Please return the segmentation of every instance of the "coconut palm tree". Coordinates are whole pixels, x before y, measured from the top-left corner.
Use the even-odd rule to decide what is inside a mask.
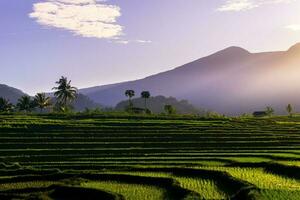
[[[19,111],[31,112],[33,109],[35,107],[33,102],[30,96],[25,95],[23,96],[19,99],[18,100],[17,107]]]
[[[34,103],[40,110],[40,112],[43,112],[43,110],[51,105],[51,98],[46,96],[46,94],[44,93],[37,93],[34,98]]]
[[[11,112],[13,109],[13,104],[8,101],[10,100],[0,97],[0,112]]]
[[[71,85],[71,81],[72,80],[68,81],[67,77],[62,76],[56,83],[58,86],[53,88],[52,90],[56,90],[54,93],[54,95],[57,99],[57,105],[64,111],[66,111],[69,105],[76,99],[77,95],[77,88],[72,86]]]
[[[293,108],[291,104],[288,104],[286,108],[287,112],[288,112],[289,116],[292,116],[293,112]]]
[[[149,91],[144,91],[142,92],[141,93],[141,98],[145,99],[144,100],[144,106],[147,111],[147,99],[149,99],[151,95]]]
[[[125,96],[129,98],[129,107],[133,107],[132,100],[131,101],[132,97],[136,96],[135,95],[135,91],[133,90],[126,90],[125,92]]]

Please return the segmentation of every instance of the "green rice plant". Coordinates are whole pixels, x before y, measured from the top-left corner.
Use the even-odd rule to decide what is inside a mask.
[[[263,169],[240,169],[238,170],[228,170],[228,172],[232,175],[236,177],[240,177],[240,179],[245,180],[251,183],[252,183],[260,188],[271,189],[275,189],[296,190],[300,190],[300,183],[299,181],[283,177],[273,174],[265,172]]]
[[[227,160],[228,158],[228,160],[237,162],[242,163],[252,163],[267,162],[272,161],[272,159],[261,157],[242,157],[242,155],[239,157],[226,157]]]
[[[51,181],[30,181],[26,182],[18,182],[6,183],[0,184],[0,191],[5,190],[18,189],[35,188],[42,188],[49,187],[51,185],[56,184],[59,182]]]
[[[213,180],[197,178],[187,177],[175,176],[171,173],[159,172],[116,172],[114,173],[121,174],[127,174],[137,176],[158,177],[168,178],[172,178],[179,182],[180,186],[183,188],[194,191],[201,195],[204,199],[226,199],[228,196],[224,193],[218,189],[216,184]]]
[[[300,198],[300,191],[296,191],[282,190],[262,190],[261,189],[260,194],[262,198],[262,199],[269,200],[299,200]]]
[[[211,180],[205,179],[196,178],[184,177],[174,177],[180,184],[181,187],[194,191],[198,193],[205,199],[227,199],[228,196],[226,194],[219,190],[215,182]]]
[[[205,161],[201,161],[197,162],[198,164],[206,166],[223,166],[227,164],[229,164],[225,162],[227,161],[225,159],[223,163],[223,161],[218,161],[210,160],[212,161],[207,160]]]
[[[276,162],[283,165],[294,166],[300,167],[300,161],[278,161]]]
[[[262,189],[266,197],[285,196],[285,190],[296,196],[300,185],[298,181],[266,172],[262,169],[229,167],[225,166],[235,164],[243,166],[254,166],[258,163],[265,162],[276,162],[283,165],[296,166],[300,167],[300,152],[299,148],[300,140],[300,117],[291,118],[277,117],[270,119],[237,118],[219,119],[202,119],[193,117],[137,116],[116,113],[109,114],[83,115],[79,114],[61,115],[57,114],[47,115],[16,115],[0,116],[0,157],[1,169],[7,170],[11,163],[18,162],[21,166],[15,169],[38,169],[42,170],[57,168],[64,170],[73,171],[79,174],[85,171],[93,170],[93,173],[98,173],[104,169],[111,173],[111,168],[118,170],[133,167],[147,168],[154,167],[190,167],[201,166],[205,169],[223,171],[227,172],[234,177],[251,183]],[[162,177],[176,179],[182,187],[199,193],[206,198],[211,199],[228,198],[220,189],[224,183],[217,179],[213,180],[193,177],[177,177],[170,173],[152,172],[118,172],[140,176]],[[0,188],[16,188],[41,187],[42,183],[32,181],[27,183],[12,183]],[[129,196],[133,193],[133,184],[127,184],[128,190],[126,184],[113,182],[104,182],[116,191],[117,187],[121,185],[125,187]],[[161,189],[149,186],[135,185],[136,188],[148,188],[146,192],[151,193]],[[4,170],[2,179],[14,176],[14,172],[6,173]],[[137,193],[135,199],[140,199]],[[279,171],[277,173],[284,174]]]
[[[111,181],[112,182],[106,181],[90,181],[82,183],[81,184],[82,187],[98,189],[109,191],[119,194],[123,195],[124,196],[126,200],[156,200],[163,199],[165,191],[162,189],[157,187],[145,185],[135,184],[130,184]]]
[[[284,190],[300,190],[300,181],[297,180],[284,177],[264,171],[263,168],[248,168],[228,167],[213,167],[215,168],[210,168],[210,170],[215,170],[228,172],[230,175],[237,178],[248,182],[256,186],[261,189],[265,189]]]
[[[133,171],[127,172],[128,171],[124,172],[122,171],[118,172],[120,171],[117,171],[113,172],[109,172],[107,173],[114,174],[123,174],[136,176],[153,177],[164,178],[168,178],[172,177],[172,173],[160,172],[143,172],[139,171],[131,172]]]

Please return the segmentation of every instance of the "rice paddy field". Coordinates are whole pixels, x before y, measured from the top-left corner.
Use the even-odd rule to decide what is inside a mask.
[[[0,115],[0,199],[42,199],[53,200],[78,199],[147,200],[186,200],[209,199],[271,199],[286,200],[300,199],[300,117],[244,118],[206,118],[183,116],[132,116],[112,114],[108,115]]]

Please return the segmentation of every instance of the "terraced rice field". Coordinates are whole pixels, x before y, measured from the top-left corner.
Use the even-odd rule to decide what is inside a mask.
[[[0,199],[137,199],[167,199],[171,200],[200,199],[300,199],[300,118],[276,117],[270,119],[236,118],[209,119],[183,116],[179,117],[150,116],[102,115],[95,116],[73,115],[0,115]]]

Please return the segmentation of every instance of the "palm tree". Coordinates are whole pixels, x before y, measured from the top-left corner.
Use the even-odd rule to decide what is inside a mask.
[[[37,93],[34,98],[34,102],[37,107],[40,108],[40,112],[44,111],[42,110],[50,106],[51,104],[51,98],[46,96],[46,94],[44,93]]]
[[[33,101],[32,101],[30,96],[25,95],[23,96],[19,99],[18,100],[17,107],[19,111],[23,111],[28,112],[32,111],[32,110],[35,106],[34,107]]]
[[[290,116],[292,116],[293,108],[291,104],[288,104],[286,108],[287,111]]]
[[[145,99],[144,100],[144,105],[146,111],[147,109],[147,99],[149,99],[151,95],[149,91],[145,91],[141,92],[141,98]]]
[[[9,112],[13,110],[13,104],[8,101],[10,100],[0,97],[0,112]]]
[[[67,77],[62,76],[56,83],[58,86],[53,88],[52,90],[56,90],[56,92],[54,92],[54,95],[57,99],[57,104],[63,111],[67,111],[66,110],[70,103],[71,103],[76,99],[77,95],[77,88],[72,86],[71,85],[71,81],[72,80],[68,81]]]
[[[135,91],[133,90],[126,90],[125,92],[125,96],[129,98],[129,107],[133,107],[132,100],[131,101],[132,97],[136,96],[135,95]]]

